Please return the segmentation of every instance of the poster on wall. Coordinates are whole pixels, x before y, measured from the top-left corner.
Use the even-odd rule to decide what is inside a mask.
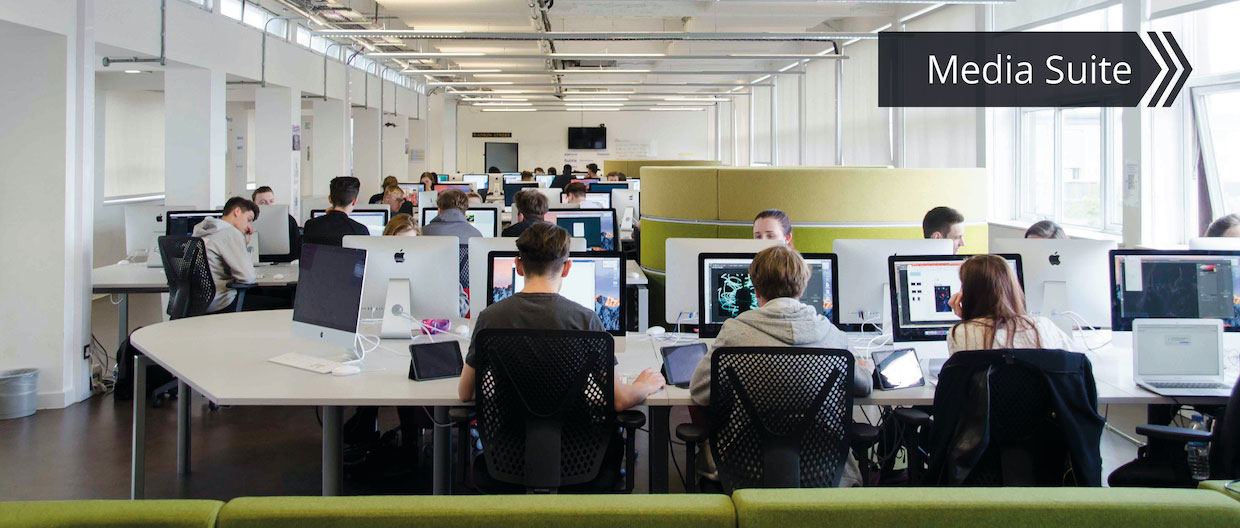
[[[301,163],[300,156],[296,153],[292,153],[292,178],[290,208],[291,211],[300,211],[301,201]],[[294,137],[299,139],[299,135]]]
[[[615,153],[615,157],[619,159],[631,160],[636,159],[649,159],[654,156],[654,145],[652,141],[647,141],[617,138],[614,142]]]

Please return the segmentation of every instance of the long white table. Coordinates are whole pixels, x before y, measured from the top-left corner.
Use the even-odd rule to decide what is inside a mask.
[[[144,497],[145,413],[145,361],[153,361],[179,378],[181,394],[178,400],[178,473],[190,471],[189,414],[192,390],[221,405],[317,406],[323,409],[323,495],[337,495],[342,491],[342,413],[345,406],[433,406],[436,423],[447,424],[450,407],[471,405],[459,401],[456,378],[421,382],[407,380],[409,340],[386,339],[365,358],[362,374],[346,377],[317,374],[271,363],[267,359],[290,351],[325,357],[341,356],[345,350],[291,336],[291,310],[220,314],[171,321],[145,327],[134,333],[132,342],[143,354],[135,371],[134,425],[131,497]],[[1125,336],[1117,334],[1117,342],[1088,353],[1093,364],[1100,405],[1219,403],[1219,398],[1164,398],[1140,388],[1132,381],[1131,356]],[[670,387],[647,398],[650,420],[650,492],[667,492],[670,407],[693,405],[687,389]],[[644,369],[662,366],[658,348],[670,343],[640,333],[616,339],[617,381],[632,379]],[[933,401],[933,385],[895,391],[876,391],[868,397],[855,399],[856,405],[930,405]],[[450,428],[436,425],[434,436],[434,493],[450,493]],[[1091,335],[1091,343],[1109,339],[1109,331]],[[924,355],[934,357],[938,351],[933,347],[918,346]],[[461,341],[462,352],[469,346],[463,336],[451,335]]]

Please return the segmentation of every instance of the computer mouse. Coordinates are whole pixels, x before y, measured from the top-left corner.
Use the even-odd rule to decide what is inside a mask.
[[[632,272],[628,273],[628,278],[631,279],[637,280],[642,278],[641,274],[637,272]]]
[[[130,263],[130,261],[126,259],[123,259],[119,261],[118,260],[117,265],[129,265]]]
[[[285,278],[286,277],[282,274],[275,274],[274,276],[273,274],[273,279],[277,280],[281,280]]]
[[[659,326],[650,326],[646,332],[647,336],[655,336],[662,335],[666,333],[666,331],[663,327]]]
[[[335,376],[348,376],[355,375],[361,372],[361,369],[359,367],[351,365],[342,365],[337,367],[332,370],[332,374]]]
[[[455,332],[461,335],[465,336],[469,335],[470,329],[469,325],[461,324],[456,327]]]

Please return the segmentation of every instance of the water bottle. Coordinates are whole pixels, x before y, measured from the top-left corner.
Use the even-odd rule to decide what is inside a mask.
[[[1192,474],[1192,478],[1199,481],[1208,479],[1210,475],[1209,458],[1209,448],[1207,442],[1188,442],[1185,447],[1187,454],[1188,464]],[[1191,421],[1190,428],[1195,430],[1204,431],[1209,430],[1201,414],[1193,414]]]

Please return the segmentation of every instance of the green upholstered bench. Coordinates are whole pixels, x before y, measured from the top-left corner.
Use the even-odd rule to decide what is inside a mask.
[[[1209,481],[1204,481],[1199,484],[1199,489],[1206,489],[1218,492],[1237,500],[1240,501],[1240,493],[1239,493],[1225,489],[1225,485],[1232,480],[1207,480]],[[1234,489],[1240,489],[1240,484],[1231,486]]]
[[[195,528],[214,528],[223,502],[207,500],[159,500],[137,501],[113,500],[86,500],[81,501],[12,502],[8,503],[0,502],[0,527],[93,527],[116,526],[139,527]]]
[[[939,526],[943,527],[978,526],[1027,527],[1109,526],[1165,528],[1169,526],[1220,527],[1240,527],[1240,504],[1207,490],[1087,488],[857,488],[851,489],[741,490],[733,495],[739,528],[787,528],[793,526]]]
[[[485,496],[302,497],[240,498],[228,502],[220,512],[218,526],[224,528],[269,527],[273,528],[358,527],[415,526],[421,528],[450,527],[520,528],[525,527],[580,527],[591,528],[653,526],[674,526],[678,528],[736,528],[735,510],[729,497],[719,495],[499,495]]]

